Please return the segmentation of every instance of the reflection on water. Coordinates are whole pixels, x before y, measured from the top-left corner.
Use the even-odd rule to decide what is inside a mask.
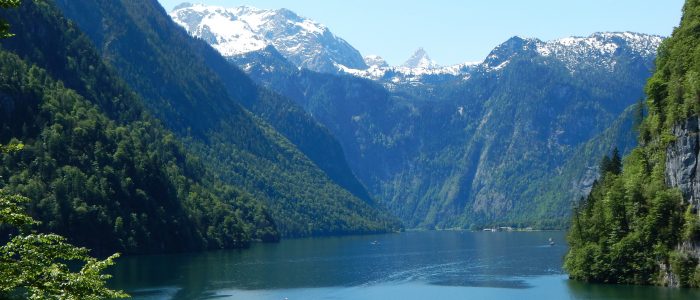
[[[466,295],[471,299],[629,299],[700,299],[700,294],[694,291],[644,287],[589,285],[568,281],[560,268],[566,249],[563,232],[410,232],[398,234],[311,239],[286,240],[278,244],[257,245],[247,250],[222,251],[188,254],[128,257],[120,260],[115,271],[114,286],[129,291],[135,299],[386,299],[464,299]],[[551,236],[557,243],[551,247],[547,242]]]

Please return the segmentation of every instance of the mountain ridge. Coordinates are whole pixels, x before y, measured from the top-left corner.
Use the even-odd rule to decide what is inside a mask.
[[[374,80],[390,85],[411,84],[415,82],[421,82],[423,77],[434,77],[441,76],[450,78],[459,77],[467,80],[473,72],[493,72],[502,69],[513,55],[525,55],[547,57],[553,57],[566,63],[571,72],[594,62],[600,63],[594,67],[614,68],[615,64],[616,51],[628,51],[643,58],[647,58],[656,54],[651,49],[657,49],[664,37],[657,35],[628,32],[597,32],[585,37],[578,37],[572,36],[546,41],[535,38],[512,37],[494,48],[482,62],[467,62],[449,66],[416,67],[398,66],[373,67],[363,70],[347,68],[342,68],[343,72],[356,76]]]

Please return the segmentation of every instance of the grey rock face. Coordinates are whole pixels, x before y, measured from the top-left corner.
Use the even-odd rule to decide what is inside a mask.
[[[673,127],[672,133],[677,138],[668,147],[666,151],[665,172],[666,182],[669,186],[679,188],[683,194],[683,198],[692,205],[693,209],[697,212],[700,204],[700,176],[698,168],[698,157],[700,149],[700,139],[698,135],[700,132],[699,121],[698,117],[691,117]],[[691,257],[700,258],[700,244],[692,243],[686,241],[677,246],[676,250]],[[680,283],[676,275],[666,265],[661,265],[661,270],[663,275],[662,281],[665,285],[673,287],[678,287]]]
[[[698,168],[698,156],[700,149],[700,140],[698,136],[700,132],[698,117],[692,117],[677,125],[673,129],[673,134],[677,139],[668,146],[666,153],[665,175],[667,184],[672,187],[678,187],[681,191],[685,199],[697,210],[700,203],[700,176]]]

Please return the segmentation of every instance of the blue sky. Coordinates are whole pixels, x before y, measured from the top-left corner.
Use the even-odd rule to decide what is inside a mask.
[[[684,0],[490,0],[486,1],[462,0],[290,0],[187,0],[193,3],[202,3],[230,7],[244,5],[267,9],[287,8],[297,13],[326,25],[332,32],[348,41],[364,55],[377,54],[383,57],[392,65],[403,63],[418,47],[423,47],[434,60],[441,64],[446,65],[469,61],[480,61],[496,46],[513,36],[532,37],[548,40],[568,36],[586,36],[597,31],[631,31],[668,36],[679,22]],[[158,0],[168,11],[184,0]]]

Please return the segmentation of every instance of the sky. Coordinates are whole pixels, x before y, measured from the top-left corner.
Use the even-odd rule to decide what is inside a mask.
[[[188,2],[231,7],[245,5],[265,9],[287,8],[302,16],[326,25],[335,35],[344,39],[365,55],[374,54],[382,56],[392,65],[399,65],[409,58],[416,49],[423,47],[432,59],[443,65],[483,60],[493,48],[513,36],[536,38],[547,40],[570,36],[587,36],[594,32],[607,31],[629,31],[668,36],[679,23],[684,0],[478,0],[285,0],[188,0]],[[185,0],[158,0],[168,11]]]

